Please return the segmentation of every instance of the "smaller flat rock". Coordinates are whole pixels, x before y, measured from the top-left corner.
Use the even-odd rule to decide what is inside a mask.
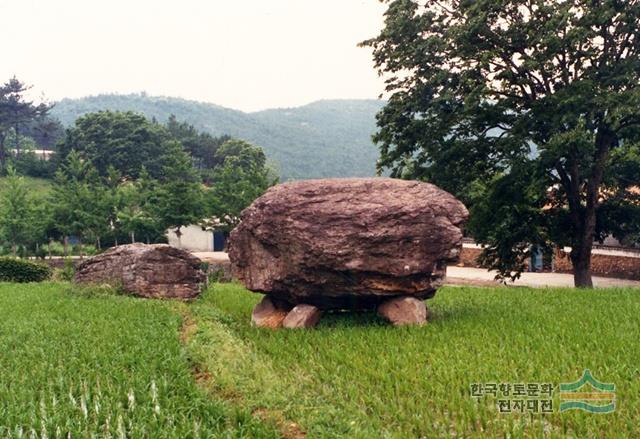
[[[281,327],[289,312],[287,308],[276,304],[269,296],[265,296],[260,303],[257,304],[252,313],[251,321],[253,326],[275,329]]]
[[[74,277],[75,281],[81,283],[98,283],[121,287],[123,291],[139,297],[165,299],[171,298],[184,299],[192,299],[199,295],[206,280],[206,275],[201,269],[202,261],[185,250],[178,249],[165,244],[155,244],[149,245],[137,243],[118,246],[112,248],[79,264]]]
[[[283,327],[291,329],[300,328],[311,328],[316,326],[320,319],[322,314],[321,310],[314,306],[306,304],[299,304],[294,307],[287,315],[283,322]]]
[[[408,296],[402,296],[387,301],[381,304],[378,308],[378,314],[387,320],[395,326],[412,325],[421,325],[426,323],[428,314],[424,301]]]

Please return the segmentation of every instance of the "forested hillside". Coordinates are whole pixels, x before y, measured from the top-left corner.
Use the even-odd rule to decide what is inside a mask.
[[[371,136],[375,130],[375,115],[384,102],[373,100],[335,100],[319,101],[305,106],[285,109],[274,109],[251,113],[246,113],[211,104],[166,97],[152,97],[145,94],[104,95],[75,99],[65,99],[57,103],[51,113],[69,127],[78,116],[90,112],[108,109],[137,111],[164,123],[172,113],[180,120],[191,124],[214,135],[226,134],[243,139],[263,147],[268,158],[281,176],[281,180],[328,177],[369,176],[374,174],[378,151],[371,141]]]

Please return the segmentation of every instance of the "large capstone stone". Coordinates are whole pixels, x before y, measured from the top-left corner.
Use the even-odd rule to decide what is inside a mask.
[[[202,264],[201,260],[190,253],[164,244],[128,244],[114,247],[101,254],[82,262],[77,268],[75,275],[75,281],[83,283],[104,283],[119,287],[133,295],[150,298],[173,298],[188,299],[196,297],[200,292],[207,278],[201,268]]]
[[[463,234],[461,228],[468,215],[467,209],[455,197],[431,184],[386,178],[309,180],[283,184],[271,188],[242,213],[240,224],[230,233],[229,254],[234,275],[250,290],[266,294],[271,298],[291,305],[308,304],[323,309],[373,308],[390,299],[405,296],[426,299],[432,297],[444,278],[447,263],[457,260],[461,247]]]

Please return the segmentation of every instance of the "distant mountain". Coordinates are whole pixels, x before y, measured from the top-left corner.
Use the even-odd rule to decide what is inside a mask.
[[[250,113],[234,110],[216,105],[168,97],[152,97],[144,94],[118,95],[114,94],[94,96],[78,99],[65,99],[57,103],[51,113],[68,126],[72,125],[77,117],[85,113],[109,109],[123,111],[130,110],[142,113],[163,123],[173,114],[181,121],[186,121],[198,128],[214,135],[226,134],[243,139],[263,147],[268,158],[276,167],[281,176],[281,181],[310,178],[371,176],[375,174],[375,164],[379,151],[371,141],[371,136],[375,131],[375,115],[385,103],[375,100],[326,100],[295,108],[273,109]]]

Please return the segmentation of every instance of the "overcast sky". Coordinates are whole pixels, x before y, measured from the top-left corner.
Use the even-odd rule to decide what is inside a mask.
[[[273,107],[297,106],[319,99],[342,98],[377,98],[383,86],[373,67],[369,50],[356,47],[358,42],[380,32],[385,7],[376,0],[31,0],[0,0],[1,82],[14,75],[34,86],[50,100],[109,92],[127,93],[145,91],[153,95],[177,96],[249,111]]]

